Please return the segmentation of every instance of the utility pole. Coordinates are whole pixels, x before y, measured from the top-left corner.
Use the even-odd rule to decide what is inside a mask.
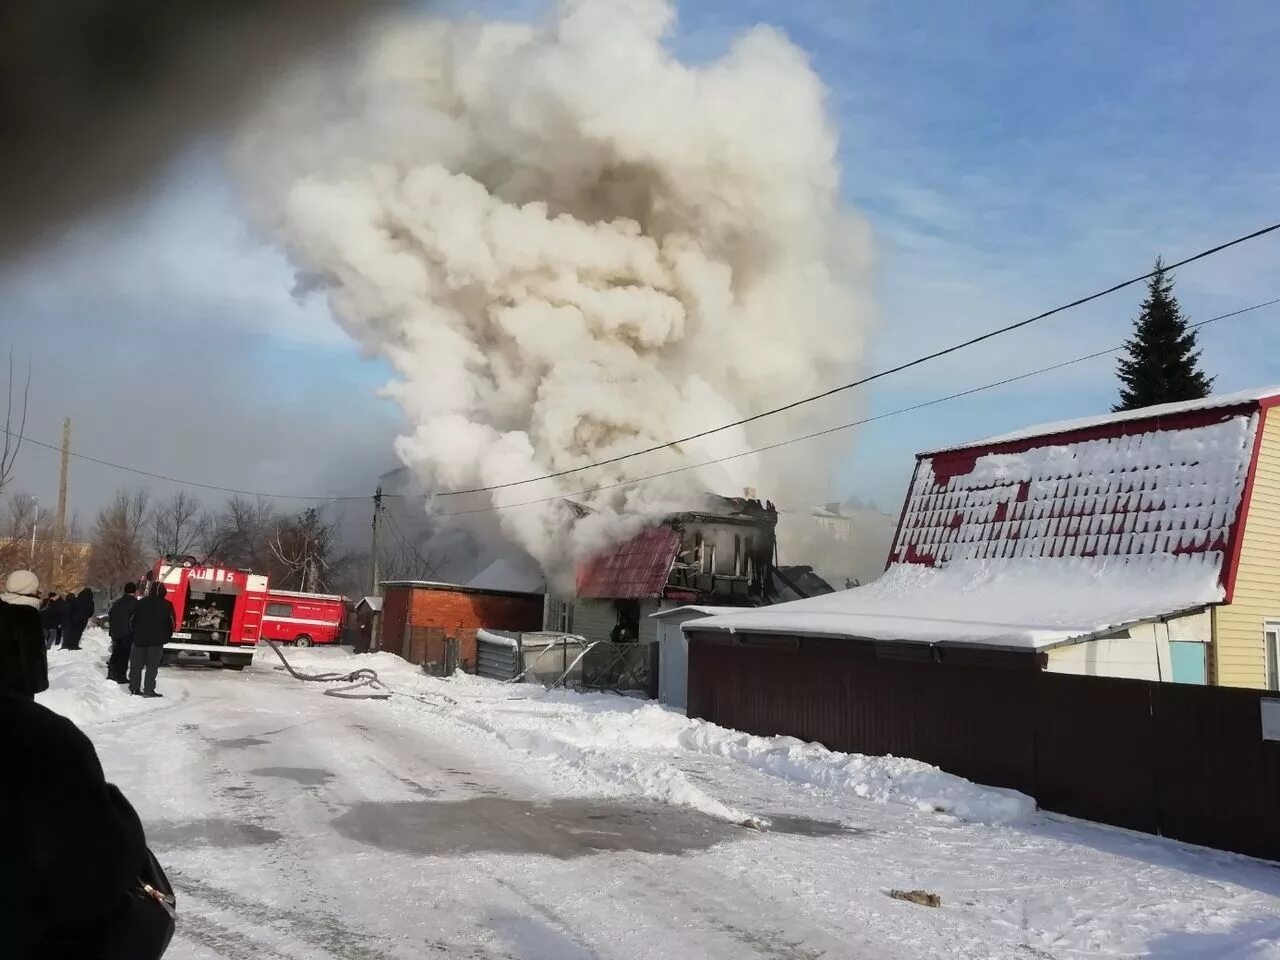
[[[379,522],[382,505],[383,494],[382,487],[378,485],[373,499],[374,507],[372,526],[371,549],[371,596],[381,596],[380,584],[379,537]]]
[[[29,569],[34,571],[35,563],[35,552],[36,536],[39,520],[39,500],[37,496],[34,500],[35,513],[32,528],[30,551]]]
[[[381,596],[379,550],[379,522],[382,505],[383,492],[380,484],[376,490],[373,500],[374,506],[372,525],[371,550],[371,596]],[[379,651],[381,644],[381,614],[377,613],[374,618],[372,631],[370,639],[370,647],[372,652]]]
[[[71,418],[64,418],[59,491],[54,533],[53,582],[58,582],[61,578],[66,532],[66,511],[71,432]]]

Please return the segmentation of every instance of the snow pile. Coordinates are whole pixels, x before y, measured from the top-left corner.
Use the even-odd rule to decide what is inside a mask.
[[[788,737],[758,737],[723,728],[653,703],[619,696],[541,690],[527,685],[509,685],[465,675],[446,681],[426,677],[398,658],[385,654],[376,656],[375,668],[393,689],[425,696],[437,706],[442,720],[477,730],[555,771],[557,783],[579,792],[600,795],[629,795],[689,807],[730,822],[768,825],[765,819],[735,805],[734,798],[717,798],[690,778],[699,758],[718,758],[776,778],[879,803],[902,804],[976,823],[1013,823],[1032,814],[1034,800],[1013,790],[981,786],[913,759],[846,754]]]
[[[771,27],[750,29],[714,62],[687,66],[665,44],[676,19],[674,0],[564,0],[540,25],[416,20],[387,26],[341,78],[305,75],[244,135],[242,165],[275,229],[307,272],[303,287],[326,290],[334,312],[353,337],[388,360],[399,377],[386,392],[404,408],[413,430],[398,442],[398,453],[431,490],[456,490],[515,482],[615,457],[744,417],[842,379],[860,362],[871,321],[868,230],[841,202],[837,147],[822,84],[800,49]],[[633,463],[494,493],[479,506],[552,500],[501,514],[504,531],[552,574],[635,532],[628,519],[699,506],[706,490],[738,496],[745,487],[782,487],[751,455],[639,487],[586,494],[594,513],[585,519],[554,498],[634,477]],[[646,474],[741,454],[766,435],[752,425],[656,452],[641,465]],[[826,479],[810,457],[802,464],[777,461],[809,495],[822,496]]]
[[[126,688],[106,680],[106,662],[110,649],[110,638],[101,628],[91,627],[84,632],[81,649],[69,652],[58,648],[49,652],[49,689],[35,697],[38,703],[68,718],[81,727],[109,721],[153,709],[161,702],[131,696]]]
[[[701,721],[685,721],[692,725],[680,734],[679,741],[683,748],[726,758],[779,777],[883,803],[903,803],[924,811],[944,813],[971,823],[1004,824],[1020,821],[1035,812],[1034,799],[1014,790],[978,785],[919,761],[906,758],[878,757],[836,752],[816,743],[806,743],[791,737],[758,737],[724,729]]]
[[[827,636],[944,644],[951,643],[1010,648],[1041,649],[1146,619],[1218,602],[1223,598],[1217,555],[1194,554],[1178,556],[981,560],[957,562],[941,568],[895,563],[880,579],[868,585],[808,599],[700,619],[687,625],[688,629],[772,633],[800,636]]]

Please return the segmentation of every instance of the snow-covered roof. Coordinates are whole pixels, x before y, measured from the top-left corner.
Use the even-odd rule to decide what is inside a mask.
[[[383,598],[379,596],[364,596],[357,604],[357,606],[363,605],[367,606],[372,610],[379,613],[383,608]]]
[[[466,585],[475,589],[530,593],[545,592],[545,577],[529,562],[523,562],[504,557],[496,560],[470,580]]]
[[[1036,651],[1121,629],[1126,625],[1199,608],[1223,599],[1215,558],[1204,554],[1150,557],[1140,563],[1123,557],[1089,559],[977,560],[936,568],[906,564],[893,565],[881,578],[869,585],[774,606],[734,611],[690,622],[685,629],[794,636],[812,636]]]
[[[995,446],[1031,438],[1046,437],[1141,420],[1164,418],[1201,411],[1260,404],[1266,401],[1280,399],[1280,384],[1230,393],[1218,394],[1203,399],[1150,406],[1133,410],[1110,413],[1098,416],[1040,424],[999,435],[963,443],[931,451],[936,454],[946,451]]]
[[[698,615],[707,616],[744,609],[736,607],[695,605],[685,605],[677,607],[660,610],[648,616],[653,619],[660,619],[672,617],[677,615],[692,616]]]
[[[961,560],[1207,554],[1220,565],[1231,542],[1252,455],[1259,416],[1247,409],[1206,424],[1176,429],[1153,428],[1143,431],[1058,443],[1050,440],[1011,451],[949,451],[920,459],[890,556],[891,561],[939,565]]]

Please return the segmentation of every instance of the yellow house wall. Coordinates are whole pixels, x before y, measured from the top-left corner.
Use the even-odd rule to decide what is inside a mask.
[[[1265,666],[1263,640],[1264,623],[1269,620],[1280,620],[1280,407],[1267,410],[1261,426],[1263,433],[1249,507],[1246,518],[1232,603],[1214,609],[1214,677],[1217,685],[1260,688],[1265,687]]]

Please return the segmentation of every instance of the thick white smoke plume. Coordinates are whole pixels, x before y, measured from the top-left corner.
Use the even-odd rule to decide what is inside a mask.
[[[246,134],[240,157],[298,263],[325,286],[338,319],[371,351],[389,358],[399,378],[387,388],[414,428],[398,441],[398,453],[432,490],[443,491],[506,483],[588,464],[728,422],[834,383],[857,366],[870,320],[867,231],[840,203],[834,131],[825,110],[824,89],[801,52],[777,31],[760,27],[741,36],[720,60],[694,68],[676,61],[663,44],[675,16],[668,0],[563,0],[545,25],[403,21],[382,29],[340,77],[320,69],[296,80]],[[584,520],[554,497],[740,452],[752,445],[753,433],[739,429],[607,468],[494,492],[480,504],[500,507],[553,498],[500,512],[503,529],[553,575],[648,514],[697,505],[706,491],[738,496],[748,486],[773,495],[779,480],[770,460],[809,461],[800,473],[826,480],[810,449],[748,457],[636,486],[574,496],[597,511]],[[437,500],[444,512],[477,507],[475,499]]]

